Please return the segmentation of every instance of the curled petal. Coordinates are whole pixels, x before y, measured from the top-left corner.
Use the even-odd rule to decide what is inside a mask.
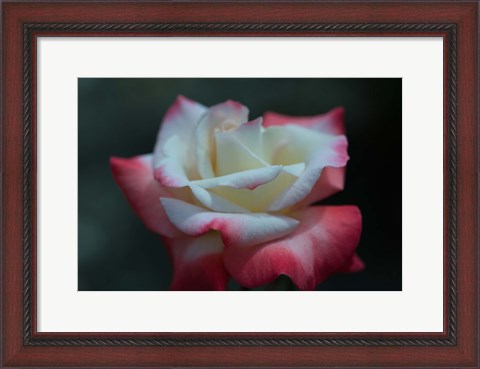
[[[222,254],[223,248],[222,240],[218,234],[214,232],[210,232],[202,236],[196,237],[165,238],[164,241],[167,245],[173,263],[174,273],[171,285],[171,290],[197,291],[218,290],[225,290],[228,282],[229,276],[224,267]]]
[[[181,187],[188,177],[192,177],[196,175],[196,164],[194,160],[194,141],[196,128],[202,117],[207,111],[206,107],[182,96],[178,96],[174,104],[170,107],[165,115],[161,125],[154,151],[154,168],[161,168],[163,175],[168,178],[175,178],[176,180],[168,185],[174,187]]]
[[[211,178],[215,176],[213,168],[212,156],[215,152],[214,137],[214,133],[216,129],[221,130],[226,130],[235,129],[248,120],[248,109],[240,103],[230,100],[225,102],[211,107],[199,123],[195,135],[196,142],[195,153],[197,164],[197,169],[201,178]]]
[[[225,266],[232,277],[243,286],[250,288],[266,284],[276,279],[279,275],[284,274],[290,277],[297,287],[303,290],[313,290],[315,286],[337,271],[348,263],[353,256],[360,238],[361,230],[361,215],[359,209],[354,206],[327,206],[325,207],[311,207],[298,212],[294,215],[300,222],[299,226],[292,232],[283,238],[252,247],[236,248],[227,248],[224,254]]]
[[[156,169],[154,169],[153,174],[154,178],[164,187],[174,187],[179,188],[188,185],[189,181],[186,174],[185,169],[180,161],[173,158],[166,158],[161,160],[157,164]]]
[[[229,201],[239,205],[253,212],[264,212],[281,193],[293,184],[305,169],[305,163],[298,163],[282,167],[280,173],[276,177],[269,181],[256,187],[235,188],[230,186],[220,186],[212,188],[210,191]]]
[[[279,195],[275,201],[269,207],[268,211],[278,211],[287,208],[296,204],[308,196],[321,176],[322,171],[327,167],[340,168],[345,166],[348,160],[347,147],[347,141],[345,136],[333,136],[324,147],[314,152],[307,162],[306,168],[303,172],[293,184]],[[315,190],[322,195],[328,193],[328,189],[319,188]]]
[[[308,195],[305,198],[295,205],[296,208],[302,208],[333,195],[338,192],[344,189],[346,167],[335,168],[333,167],[327,167],[322,170],[319,178]]]
[[[213,106],[209,108],[208,118],[211,124],[215,127],[225,128],[227,129],[237,127],[241,124],[247,121],[249,111],[247,107],[240,103],[231,99]]]
[[[261,185],[269,182],[275,179],[283,170],[282,166],[268,166],[266,167],[248,170],[243,171],[203,180],[193,181],[191,182],[203,188],[212,188],[220,186],[225,186],[239,189],[240,188],[247,188],[252,190]],[[295,171],[295,168],[291,169]]]
[[[186,234],[193,236],[198,236],[213,230],[220,232],[223,242],[226,247],[231,247],[250,246],[265,242],[282,237],[288,234],[298,225],[298,221],[289,217],[274,215],[263,213],[222,213],[212,212],[200,207],[189,204],[183,201],[171,198],[162,198],[161,202],[170,221],[179,229]]]
[[[344,113],[344,109],[340,107],[328,111],[328,113],[320,115],[304,117],[296,116],[291,116],[270,112],[264,113],[264,127],[290,125],[299,125],[307,128],[334,135],[338,135],[345,134]]]
[[[217,176],[222,176],[233,173],[252,169],[265,167],[270,165],[263,159],[263,142],[262,138],[263,132],[263,128],[261,125],[262,119],[260,118],[250,122],[244,123],[235,129],[224,131],[220,130],[216,130],[215,134],[216,156],[216,172]]]
[[[286,166],[270,166],[236,173],[225,176],[191,182],[190,186],[197,200],[201,202],[203,206],[215,211],[226,212],[261,212],[265,211],[275,198],[283,191],[294,182],[303,171],[305,167],[304,163],[299,163]],[[228,208],[224,206],[215,206],[216,203],[227,202]]]
[[[113,176],[115,180],[121,189],[131,205],[146,226],[152,231],[165,236],[172,237],[182,234],[170,223],[159,201],[160,197],[170,197],[169,192],[164,188],[153,178],[152,159],[153,155],[144,155],[135,157],[128,159],[113,157],[109,160]]]
[[[205,207],[216,212],[227,213],[248,213],[249,211],[240,205],[230,201],[227,199],[201,187],[192,183],[189,187],[197,200]]]

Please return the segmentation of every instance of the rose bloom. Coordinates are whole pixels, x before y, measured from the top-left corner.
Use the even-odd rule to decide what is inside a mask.
[[[252,288],[272,282],[280,275],[287,275],[299,289],[310,290],[334,273],[359,271],[365,266],[355,252],[361,233],[361,214],[357,206],[309,206],[343,189],[346,165],[348,158],[343,109],[337,108],[323,115],[308,117],[293,117],[270,112],[252,121],[248,121],[248,109],[240,103],[231,100],[208,108],[180,95],[166,113],[160,128],[153,153],[127,159],[112,157],[110,162],[113,175],[129,202],[148,229],[162,236],[172,259],[174,272],[171,290],[225,290],[230,276],[243,287]]]

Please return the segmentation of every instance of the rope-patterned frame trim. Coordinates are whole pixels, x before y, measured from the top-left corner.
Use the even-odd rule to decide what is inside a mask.
[[[23,55],[23,91],[24,99],[23,114],[24,118],[23,139],[23,224],[23,263],[24,271],[23,290],[24,344],[31,346],[211,346],[442,346],[455,345],[457,338],[457,281],[457,236],[456,232],[457,216],[457,137],[456,132],[457,92],[457,53],[456,24],[425,24],[407,23],[403,24],[381,23],[338,24],[294,23],[257,24],[223,23],[148,24],[84,24],[52,23],[50,24],[24,24]],[[351,32],[358,33],[381,32],[401,33],[416,32],[445,32],[448,36],[448,200],[448,327],[448,336],[444,338],[382,338],[362,337],[358,338],[312,337],[298,338],[177,338],[162,337],[160,332],[158,338],[74,338],[40,338],[32,337],[33,293],[32,254],[34,245],[32,241],[32,164],[32,58],[31,38],[34,31],[48,31],[85,32],[88,36],[88,32],[158,32],[159,36],[167,32],[216,32],[241,33],[248,36],[248,32],[272,32],[287,33],[318,32],[319,36],[333,32]]]

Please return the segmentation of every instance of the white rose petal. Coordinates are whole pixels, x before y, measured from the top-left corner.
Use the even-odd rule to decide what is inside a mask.
[[[211,230],[215,230],[220,232],[224,244],[228,247],[233,247],[250,246],[266,242],[288,234],[299,224],[298,220],[284,216],[280,216],[263,213],[247,214],[221,213],[212,212],[197,206],[189,204],[180,200],[169,198],[163,198],[160,200],[170,221],[179,229],[183,232],[191,236],[198,236],[206,233]]]

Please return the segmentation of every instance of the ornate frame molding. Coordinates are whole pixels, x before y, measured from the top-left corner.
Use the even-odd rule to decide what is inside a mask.
[[[457,344],[457,25],[453,23],[144,23],[29,23],[23,25],[23,341],[25,346],[452,346]],[[34,208],[32,191],[34,170],[33,165],[33,112],[32,73],[34,61],[33,57],[32,38],[40,31],[55,35],[55,32],[80,32],[86,35],[92,32],[112,33],[117,32],[154,32],[160,36],[166,32],[185,33],[191,34],[197,32],[222,32],[246,34],[260,32],[290,33],[312,32],[322,36],[331,32],[340,33],[357,33],[384,32],[399,33],[444,32],[448,39],[448,130],[448,156],[447,160],[448,172],[448,256],[447,321],[447,338],[390,338],[369,336],[354,338],[344,338],[325,335],[317,338],[307,333],[305,337],[285,338],[252,338],[206,337],[182,338],[168,337],[140,338],[124,334],[125,338],[112,337],[92,338],[75,337],[43,338],[36,336],[32,323],[34,314],[34,278],[33,253],[35,246],[32,235],[33,231],[32,208]]]

